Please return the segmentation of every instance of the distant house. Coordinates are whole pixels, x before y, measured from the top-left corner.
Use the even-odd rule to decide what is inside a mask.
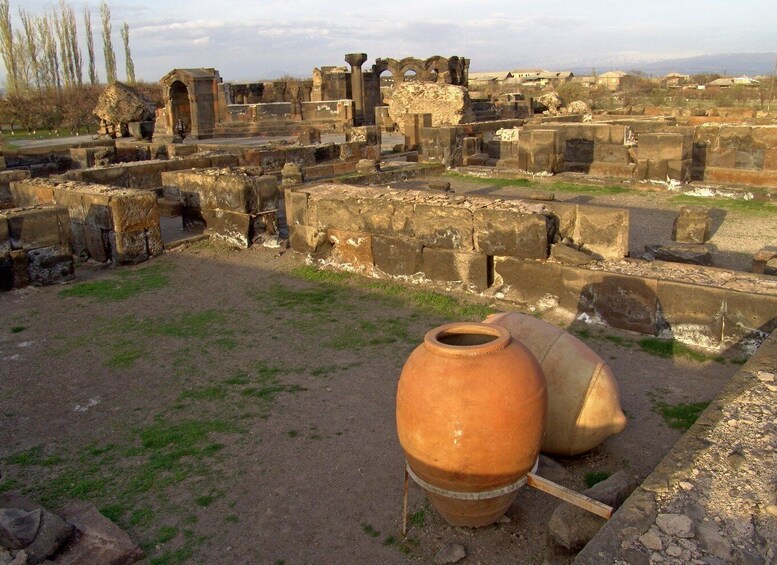
[[[538,69],[534,68],[535,69],[516,69],[511,71],[514,77],[519,80],[539,75],[540,73],[544,73],[549,72],[542,69]]]
[[[706,84],[706,88],[717,89],[726,89],[735,86],[756,87],[760,85],[760,81],[746,76],[741,77],[725,77],[714,80]]]
[[[471,85],[483,86],[491,84],[501,84],[508,83],[515,76],[509,71],[495,71],[491,72],[468,72],[468,80]]]
[[[618,90],[622,78],[628,75],[627,73],[620,71],[608,71],[597,76],[595,84],[603,86],[613,91]]]
[[[677,88],[681,86],[690,82],[690,75],[673,72],[666,75],[661,79],[661,83],[666,87],[671,88]]]
[[[574,76],[573,72],[565,71],[560,72],[542,71],[535,75],[524,77],[517,79],[524,85],[532,85],[544,87],[548,84],[552,84],[555,85],[570,81]]]

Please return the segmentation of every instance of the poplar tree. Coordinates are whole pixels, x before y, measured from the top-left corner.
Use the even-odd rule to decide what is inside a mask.
[[[100,11],[102,24],[103,47],[107,80],[109,84],[116,81],[116,59],[112,44],[111,35],[111,19],[110,9],[106,1],[107,0],[103,0],[100,5]]]
[[[128,83],[133,85],[136,81],[134,64],[132,59],[129,41],[129,26],[125,20],[121,29],[121,34],[124,46],[125,53],[126,75]]]
[[[7,87],[10,92],[15,92],[17,89],[17,80],[18,74],[16,60],[14,50],[14,36],[10,16],[10,7],[9,0],[0,0],[0,48],[7,73]]]
[[[84,24],[86,36],[87,49],[89,62],[88,71],[90,83],[94,85],[98,83],[98,78],[96,70],[94,44],[91,22],[91,16],[88,4],[85,4],[83,18],[84,16]]]

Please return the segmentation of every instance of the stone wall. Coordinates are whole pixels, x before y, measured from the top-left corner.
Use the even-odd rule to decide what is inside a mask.
[[[18,169],[16,170],[0,170],[0,210],[14,207],[13,199],[10,190],[10,182],[31,178],[30,171],[22,169]]]
[[[594,247],[609,254],[623,254],[628,245],[628,211],[603,209],[601,213],[612,217],[594,217],[587,223],[578,206],[565,209],[560,217],[542,203],[494,200],[478,197],[456,197],[419,191],[402,191],[385,188],[367,188],[332,184],[290,189],[286,196],[287,218],[290,227],[292,248],[358,270],[369,272],[377,271],[393,277],[423,277],[431,280],[462,283],[471,290],[482,291],[493,284],[496,263],[510,261],[544,261],[549,257],[551,246],[561,238],[559,230],[575,233],[579,237],[590,237]],[[605,221],[607,227],[598,232],[594,226]],[[611,233],[610,223],[616,225],[615,234]]]
[[[65,207],[69,212],[70,238],[74,254],[84,259],[89,258],[102,262],[111,261],[115,263],[138,263],[163,252],[159,212],[156,194],[150,191],[106,186],[75,181],[62,181],[47,179],[30,179],[12,183],[11,190],[15,203],[20,206],[52,204]]]
[[[279,206],[279,193],[277,179],[272,175],[263,175],[260,169],[245,167],[239,168],[168,172],[162,174],[165,196],[183,204],[183,224],[201,223],[210,235],[239,247],[246,248],[260,235],[277,233],[276,217]]]
[[[688,431],[672,448],[657,467],[631,495],[576,557],[575,565],[597,565],[601,563],[622,563],[645,564],[661,562],[740,563],[767,563],[774,559],[773,528],[775,511],[774,490],[774,417],[775,367],[777,363],[777,333],[773,332],[743,367],[736,373]]]
[[[14,207],[0,212],[0,290],[9,290],[26,286],[54,284],[72,278],[74,271],[73,256],[70,244],[71,238],[67,208],[59,206]]]
[[[162,186],[162,172],[199,168],[219,167],[237,165],[239,159],[233,154],[218,154],[159,160],[142,161],[82,169],[75,169],[53,178],[64,181],[75,181],[101,184],[110,186],[137,189],[156,189]]]

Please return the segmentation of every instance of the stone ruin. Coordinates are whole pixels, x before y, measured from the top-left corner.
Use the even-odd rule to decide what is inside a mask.
[[[132,136],[136,139],[150,138],[154,130],[154,118],[156,110],[155,104],[137,89],[120,82],[113,82],[106,87],[99,97],[94,113],[99,121],[98,134],[112,138]]]

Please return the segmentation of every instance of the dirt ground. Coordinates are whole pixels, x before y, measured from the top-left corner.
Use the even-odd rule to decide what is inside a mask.
[[[56,509],[72,498],[89,500],[130,533],[154,564],[189,563],[430,562],[446,542],[462,542],[469,552],[465,563],[540,563],[543,557],[545,525],[557,500],[525,486],[507,515],[510,522],[477,530],[450,527],[430,508],[418,486],[410,490],[410,529],[407,539],[400,537],[403,458],[396,436],[394,414],[396,384],[405,359],[429,329],[447,321],[482,318],[490,309],[504,310],[508,304],[466,302],[441,294],[353,276],[323,274],[305,266],[300,254],[257,248],[238,252],[205,242],[172,251],[144,265],[112,269],[85,264],[77,269],[78,283],[0,293],[0,491],[18,489]],[[645,478],[681,434],[660,413],[661,406],[710,401],[738,366],[733,359],[695,361],[680,355],[663,358],[642,351],[637,334],[586,328],[579,335],[610,364],[620,383],[628,429],[587,454],[541,467],[539,473],[570,488],[584,490],[586,473],[626,470]]]

